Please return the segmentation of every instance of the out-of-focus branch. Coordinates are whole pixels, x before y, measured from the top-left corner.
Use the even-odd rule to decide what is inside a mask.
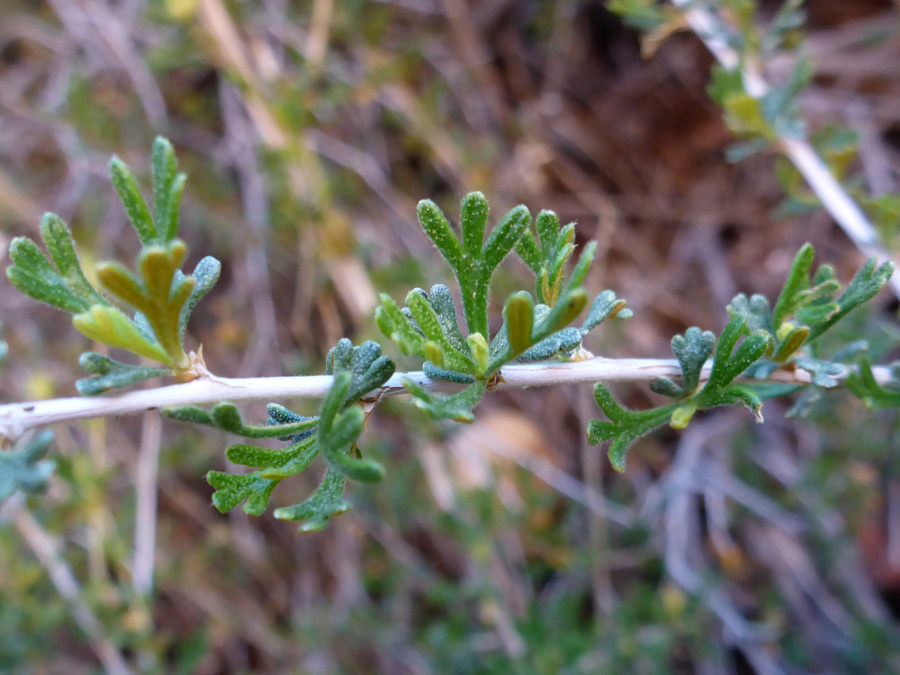
[[[118,650],[105,634],[99,621],[89,606],[81,597],[81,590],[73,573],[59,553],[60,543],[47,532],[33,516],[23,503],[8,502],[3,509],[8,513],[13,511],[9,518],[35,555],[41,565],[47,572],[58,593],[69,603],[74,620],[89,638],[90,643],[106,672],[112,675],[130,675],[133,671]]]
[[[779,148],[798,170],[833,218],[860,251],[870,257],[875,257],[880,261],[893,260],[893,256],[882,246],[879,235],[855,201],[837,180],[807,140],[780,138],[777,144]],[[752,63],[741,64],[740,55],[723,38],[725,31],[718,18],[708,9],[692,0],[672,0],[674,5],[684,10],[684,18],[687,25],[704,43],[720,64],[728,71],[741,67],[745,90],[752,98],[761,99],[769,90],[769,85]],[[900,275],[895,273],[889,281],[895,295],[900,299]]]

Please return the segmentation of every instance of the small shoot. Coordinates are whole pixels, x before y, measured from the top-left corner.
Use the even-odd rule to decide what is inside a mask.
[[[116,156],[110,163],[111,179],[129,218],[142,243],[137,259],[137,273],[116,262],[100,262],[96,268],[96,276],[104,292],[121,303],[115,306],[89,282],[78,258],[68,226],[56,214],[45,214],[41,224],[41,233],[47,252],[46,257],[34,241],[23,237],[15,238],[9,247],[11,264],[6,273],[15,287],[31,297],[73,314],[73,326],[92,340],[158,362],[162,368],[134,366],[91,353],[84,354],[80,363],[95,377],[77,382],[80,394],[94,395],[163,375],[174,375],[183,381],[198,377],[198,357],[188,356],[183,345],[186,324],[193,309],[218,280],[221,264],[212,257],[203,258],[189,277],[180,270],[187,252],[185,244],[177,238],[178,212],[186,175],[177,172],[177,163],[171,144],[163,138],[156,138],[152,153],[154,212],[153,217],[128,167]],[[121,307],[132,308],[134,317],[130,318]]]
[[[680,385],[668,378],[659,378],[650,386],[655,392],[678,399],[679,402],[644,411],[632,411],[618,404],[604,384],[598,383],[595,388],[595,399],[609,420],[592,420],[588,427],[589,443],[596,444],[605,441],[612,441],[609,451],[610,461],[617,470],[624,471],[627,450],[634,441],[666,423],[677,429],[686,429],[696,411],[727,405],[743,404],[752,411],[758,422],[762,421],[760,396],[750,387],[734,383],[737,378],[771,349],[771,336],[763,330],[757,330],[745,338],[741,344],[737,345],[746,328],[747,316],[733,316],[718,339],[710,332],[694,327],[688,329],[683,336],[675,336],[672,341],[672,349],[682,368],[682,381]],[[698,391],[704,367],[714,348],[715,353],[709,375],[704,386]]]
[[[497,267],[516,245],[530,223],[530,213],[524,205],[519,205],[508,212],[493,229],[485,241],[485,233],[489,210],[488,203],[482,192],[471,192],[463,200],[461,206],[461,239],[457,237],[441,210],[431,200],[422,200],[417,207],[418,219],[426,233],[450,265],[459,283],[466,322],[470,334],[480,333],[486,340],[488,335],[488,309],[490,281]]]
[[[509,212],[485,239],[488,205],[481,192],[465,196],[461,206],[461,237],[457,237],[444,215],[431,201],[419,202],[419,222],[453,270],[458,279],[468,334],[461,332],[452,296],[446,285],[434,285],[428,293],[416,288],[406,296],[406,306],[401,308],[389,295],[384,295],[375,317],[380,330],[398,345],[403,353],[424,359],[423,369],[429,377],[468,385],[492,380],[504,365],[514,360],[533,361],[569,356],[578,350],[587,333],[609,317],[627,318],[631,313],[612,291],[604,291],[594,301],[581,327],[570,325],[589,303],[582,286],[597,248],[594,241],[586,245],[570,276],[566,278],[566,264],[574,252],[575,224],[561,228],[557,215],[543,210],[536,220],[537,235],[531,232],[529,211],[522,205]],[[523,290],[510,296],[503,310],[504,323],[492,340],[488,334],[489,284],[496,267],[515,246],[535,275],[535,297]],[[437,417],[471,421],[473,408],[487,387],[471,387],[449,398],[425,393],[423,387],[408,385],[416,405]]]
[[[737,295],[727,309],[731,315],[747,317],[747,330],[761,330],[767,332],[773,340],[774,347],[771,354],[754,368],[752,375],[764,378],[780,368],[799,368],[810,372],[814,385],[833,388],[837,383],[836,376],[843,372],[845,366],[818,358],[815,341],[854,309],[874,297],[885,285],[893,272],[893,264],[887,261],[878,267],[874,259],[870,259],[843,290],[830,265],[822,265],[811,275],[815,249],[811,245],[804,244],[795,257],[782,290],[773,309],[765,297],[757,294],[748,298],[743,294]]]
[[[299,527],[302,532],[323,529],[331,516],[349,510],[350,504],[342,498],[345,478],[361,482],[375,482],[383,477],[385,471],[379,463],[362,459],[357,443],[365,422],[365,413],[357,403],[360,398],[384,385],[393,374],[395,366],[389,358],[382,355],[380,346],[370,340],[357,347],[345,338],[328,352],[326,369],[328,374],[334,375],[334,381],[322,404],[320,415],[313,417],[301,416],[278,404],[270,403],[267,407],[268,417],[266,425],[254,425],[245,423],[237,407],[230,403],[221,403],[209,410],[193,406],[166,409],[162,413],[173,419],[213,427],[252,439],[273,438],[289,442],[286,447],[278,449],[263,448],[246,444],[232,445],[225,454],[234,463],[254,469],[251,473],[238,474],[216,471],[207,472],[207,480],[214,489],[213,505],[224,514],[242,503],[244,512],[257,516],[264,514],[274,489],[280,482],[305,470],[319,454],[328,465],[324,480],[312,497],[302,503],[275,510],[275,517],[284,520],[306,521]]]

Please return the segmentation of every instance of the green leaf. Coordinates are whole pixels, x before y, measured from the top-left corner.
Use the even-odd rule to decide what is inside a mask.
[[[180,311],[178,321],[178,328],[179,338],[183,342],[185,332],[188,321],[198,303],[212,288],[218,280],[221,272],[221,263],[214,257],[206,256],[196,266],[191,276],[196,281]],[[181,283],[184,277],[183,273],[179,269],[174,276],[175,283]]]
[[[10,243],[9,254],[12,265],[6,269],[7,276],[12,284],[20,291],[39,301],[75,314],[86,311],[91,305],[91,300],[85,297],[79,286],[73,289],[66,278],[54,270],[36,244],[30,239],[23,237],[17,237]],[[99,304],[108,304],[101,297]]]
[[[477,365],[472,356],[471,348],[458,349],[446,331],[443,323],[429,301],[424,291],[420,289],[415,289],[407,295],[406,302],[414,320],[424,334],[425,338],[433,342],[440,348],[443,362],[439,365],[455,371],[473,373],[477,370]],[[424,357],[428,354],[419,354]]]
[[[128,317],[117,308],[109,306],[94,305],[87,311],[77,315],[73,319],[73,326],[88,338],[113,347],[125,349],[131,352],[168,365],[173,365],[168,354],[162,349],[158,343],[150,342]]]
[[[270,421],[264,425],[249,425],[245,423],[237,406],[228,402],[218,404],[210,410],[192,406],[171,407],[162,409],[161,413],[170,419],[208,426],[249,438],[292,438],[299,441],[298,436],[306,437],[314,433],[318,417],[304,417],[297,415],[283,423],[272,423],[273,403],[269,409]]]
[[[516,360],[522,362],[530,362],[548,360],[560,355],[567,356],[576,351],[581,345],[584,335],[581,329],[569,326],[545,338],[518,356]]]
[[[288,507],[279,508],[274,513],[275,518],[282,520],[297,521],[306,521],[298,528],[302,532],[309,532],[323,530],[327,525],[330,518],[350,510],[352,505],[343,498],[344,476],[332,467],[329,467],[323,480],[316,492],[307,500],[299,504]]]
[[[481,192],[472,192],[465,196],[461,204],[460,214],[463,249],[466,255],[480,257],[489,211],[488,202]]]
[[[789,329],[787,333],[781,342],[773,358],[775,362],[782,363],[800,349],[807,340],[811,330],[806,326],[794,327],[786,323],[781,326]]]
[[[811,341],[829,329],[854,309],[874,297],[885,285],[893,274],[894,266],[892,262],[886,262],[876,267],[876,259],[871,257],[854,277],[844,292],[837,300],[839,310],[822,323],[812,327],[808,340]]]
[[[0,501],[4,500],[18,490],[31,494],[39,492],[45,488],[47,482],[55,469],[55,462],[51,460],[43,460],[54,437],[53,431],[45,430],[26,442],[20,443],[12,450],[0,450]]]
[[[404,315],[394,300],[388,294],[380,294],[382,303],[376,310],[376,323],[383,334],[397,344],[403,354],[412,355],[424,356],[424,347],[425,341],[423,336]]]
[[[431,289],[428,296],[428,300],[437,315],[444,333],[454,349],[465,355],[471,355],[468,345],[459,327],[455,305],[449,290],[444,284],[435,284]]]
[[[439,251],[452,267],[458,266],[462,260],[462,248],[447,219],[435,203],[430,200],[421,200],[417,207],[417,213],[420,224]]]
[[[482,274],[488,282],[495,269],[514,248],[530,223],[530,212],[524,205],[520,205],[510,210],[493,229],[482,249],[481,256],[484,266]]]
[[[470,333],[480,333],[484,336],[488,335],[488,322],[487,311],[490,280],[497,266],[516,245],[524,233],[530,220],[530,214],[525,206],[515,207],[503,217],[483,243],[489,206],[481,193],[471,193],[463,199],[461,207],[464,245],[460,243],[445,216],[435,204],[429,200],[420,201],[417,210],[420,224],[452,268],[460,286],[465,318]],[[389,322],[386,317],[379,322],[379,328],[384,322],[386,327],[397,322]]]
[[[531,295],[523,290],[512,295],[507,302],[505,310],[507,330],[507,337],[510,348],[510,357],[514,358],[529,348],[533,344],[532,335],[534,319],[534,304]]]
[[[158,233],[153,221],[146,203],[140,193],[133,175],[125,163],[115,155],[109,163],[109,167],[111,180],[125,209],[131,223],[143,244],[150,245],[157,241]]]
[[[890,390],[881,386],[877,381],[868,360],[863,359],[860,364],[858,373],[854,372],[849,374],[845,380],[847,388],[864,402],[869,409],[874,410],[896,408],[900,407],[900,381],[895,380],[895,390]]]
[[[764,295],[754,294],[748,299],[746,295],[742,293],[736,296],[728,306],[727,310],[730,316],[740,315],[746,317],[746,330],[753,332],[764,330],[774,335],[775,331],[772,324],[772,311],[768,300]]]
[[[486,382],[482,380],[475,382],[459,393],[447,396],[442,396],[431,393],[418,384],[408,378],[404,378],[403,385],[413,396],[413,403],[434,419],[447,419],[470,424],[474,419],[473,409],[486,391]]]
[[[140,312],[152,329],[153,335],[167,355],[164,361],[179,370],[187,369],[189,362],[182,344],[183,330],[186,318],[181,316],[196,284],[195,278],[181,275],[179,268],[186,254],[186,245],[181,241],[176,239],[163,246],[150,245],[143,248],[137,260],[142,279],[138,279],[125,267],[117,263],[101,263],[97,269],[98,277],[105,288]],[[206,272],[213,273],[208,264]],[[211,283],[208,275],[204,282]]]
[[[669,422],[672,414],[679,404],[675,404],[644,411],[632,411],[618,404],[604,384],[598,383],[595,387],[595,400],[610,421],[590,420],[588,428],[588,440],[590,444],[596,445],[604,441],[612,441],[609,451],[609,457],[612,465],[618,472],[624,472],[626,465],[626,454],[628,449],[636,440]]]
[[[230,446],[226,452],[226,456],[234,463],[244,466],[261,469],[260,476],[266,479],[282,480],[298,473],[305,469],[317,455],[318,449],[314,438],[310,436],[298,440],[284,448],[271,449],[245,444],[237,444]]]
[[[317,430],[317,440],[320,451],[330,466],[343,475],[357,481],[366,482],[374,482],[383,479],[384,471],[380,464],[350,456],[351,448],[362,431],[365,418],[363,411],[357,407],[351,407],[340,413],[352,382],[351,372],[344,371],[335,374],[333,384],[323,402]]]
[[[674,336],[671,341],[671,349],[679,362],[682,372],[682,386],[675,385],[669,378],[661,378],[651,383],[651,389],[657,393],[672,396],[682,397],[692,395],[698,389],[702,369],[709,357],[716,343],[715,335],[709,331],[702,331],[697,327],[690,327],[684,334]]]
[[[835,377],[844,373],[845,367],[840,364],[821,360],[806,356],[799,356],[792,361],[800,368],[807,371],[811,374],[812,383],[818,386],[829,388],[837,386],[839,382]]]
[[[212,496],[213,505],[221,513],[227,513],[246,500],[242,508],[244,512],[250,515],[259,516],[264,513],[273,490],[279,481],[262,478],[259,471],[248,474],[236,475],[212,470],[207,473],[207,481],[215,490]]]
[[[106,300],[91,286],[84,274],[75,250],[70,230],[63,220],[55,214],[47,213],[42,217],[41,228],[42,238],[59,272],[63,278],[68,289],[75,295],[91,304],[108,304]]]
[[[423,372],[430,378],[462,384],[470,384],[476,381],[476,378],[472,375],[444,369],[437,366],[430,361],[425,361],[423,365]]]
[[[616,298],[616,293],[608,289],[603,291],[595,298],[581,327],[581,331],[584,337],[591,331],[609,318],[626,319],[632,316],[632,311],[626,308],[626,300]]]
[[[814,250],[811,244],[805,243],[796,255],[789,272],[772,314],[772,320],[773,332],[777,332],[786,318],[794,314],[799,306],[798,294],[809,287],[809,276],[814,256]]]
[[[159,242],[164,243],[173,239],[177,236],[178,218],[181,197],[187,176],[177,173],[177,160],[171,144],[168,140],[162,137],[157,137],[154,142],[151,158],[156,227],[161,237]]]
[[[624,470],[627,449],[638,438],[667,423],[678,429],[686,427],[696,411],[724,405],[742,404],[750,408],[761,422],[761,399],[752,388],[734,384],[732,381],[763,356],[771,347],[772,338],[766,331],[758,331],[749,336],[735,349],[738,341],[745,330],[748,318],[746,314],[734,314],[716,343],[712,371],[706,385],[697,393],[693,393],[698,387],[703,366],[713,349],[714,335],[694,327],[672,340],[672,348],[682,367],[684,384],[680,387],[668,378],[659,378],[652,384],[653,391],[671,396],[688,397],[679,402],[643,411],[632,411],[619,405],[601,382],[595,386],[595,399],[610,421],[592,420],[588,429],[589,441],[593,444],[611,440],[610,459],[616,470]]]
[[[326,374],[333,375],[342,372],[350,373],[351,381],[340,409],[345,409],[368,393],[379,388],[387,382],[395,371],[395,366],[390,358],[381,354],[381,346],[373,341],[367,341],[355,348],[349,339],[343,338],[329,352],[326,358]]]
[[[532,233],[527,230],[517,245],[517,253],[522,259],[532,270],[536,276],[540,276],[542,265],[542,257],[536,241]]]
[[[84,352],[79,359],[79,364],[84,370],[97,376],[78,380],[75,385],[79,393],[84,396],[95,396],[117,388],[123,388],[148,379],[172,375],[173,370],[126,364],[94,352]]]

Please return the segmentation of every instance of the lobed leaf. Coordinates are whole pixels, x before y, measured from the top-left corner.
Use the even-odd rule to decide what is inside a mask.
[[[327,525],[330,518],[350,510],[352,505],[343,498],[344,476],[332,467],[329,467],[321,484],[314,494],[304,502],[292,506],[279,508],[274,513],[275,518],[282,520],[297,521],[306,521],[298,528],[302,532],[322,531]]]
[[[249,425],[245,423],[237,406],[228,402],[218,404],[209,410],[194,406],[171,407],[162,409],[161,413],[170,419],[217,428],[231,433],[249,438],[272,438],[300,440],[314,434],[318,418],[301,416],[291,413],[292,417],[281,422],[272,423],[273,418],[274,404],[268,405],[269,421],[264,425]],[[282,406],[277,406],[278,409],[288,410]],[[280,415],[280,410],[274,414]]]
[[[139,382],[152,378],[173,375],[173,370],[166,368],[162,369],[122,363],[104,355],[94,352],[84,352],[79,359],[79,365],[86,371],[97,376],[76,381],[76,387],[79,393],[84,396],[95,396],[117,388],[127,387]]]
[[[332,468],[345,476],[361,482],[374,482],[383,479],[384,471],[380,464],[350,456],[349,452],[362,431],[365,418],[363,411],[357,407],[352,407],[341,412],[352,381],[351,372],[343,371],[335,374],[333,383],[322,404],[317,431],[317,441],[320,452]]]
[[[447,419],[470,424],[474,419],[473,410],[475,406],[486,391],[486,381],[480,380],[475,382],[459,393],[447,396],[442,396],[429,392],[418,384],[408,378],[404,378],[403,385],[413,396],[413,403],[434,419]]]
[[[272,492],[279,481],[262,477],[259,471],[247,474],[238,475],[212,470],[207,473],[207,482],[215,490],[212,496],[213,505],[221,513],[227,513],[243,502],[242,510],[249,515],[259,516],[264,513],[269,501]]]

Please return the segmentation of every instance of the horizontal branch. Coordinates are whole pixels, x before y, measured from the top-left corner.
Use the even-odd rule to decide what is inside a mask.
[[[249,378],[223,378],[209,375],[188,383],[130,392],[116,396],[67,398],[0,405],[0,437],[13,440],[29,430],[53,424],[91,418],[126,415],[185,405],[207,405],[228,401],[276,400],[306,398],[323,398],[331,386],[332,376],[305,376]],[[680,378],[681,370],[675,359],[612,359],[598,357],[575,362],[511,365],[503,368],[490,389],[525,388],[574,383],[621,382],[648,382],[660,377]],[[421,370],[394,374],[379,390],[370,393],[365,399],[372,400],[405,392],[401,380],[407,378],[429,389],[440,391],[458,390],[459,385],[429,378]],[[805,385],[810,383],[810,375],[804,371],[777,371],[768,380]],[[883,384],[890,376],[888,370],[882,367],[873,369],[876,379]],[[702,374],[703,380],[707,377],[711,367],[708,363]],[[850,369],[836,378],[841,379]]]

